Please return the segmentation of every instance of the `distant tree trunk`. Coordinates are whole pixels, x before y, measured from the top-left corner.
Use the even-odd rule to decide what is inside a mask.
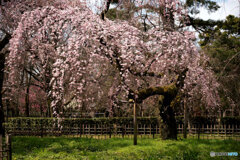
[[[28,117],[29,117],[29,88],[28,86],[26,90],[25,101],[25,116]]]
[[[1,102],[0,107],[0,134],[3,135],[4,135],[4,129],[2,123],[3,125],[4,119],[4,113],[3,109],[2,100],[0,100],[0,104]],[[1,96],[0,99],[2,99]]]
[[[143,109],[143,105],[141,103],[140,108],[140,116],[143,117],[144,116]]]
[[[19,95],[17,95],[17,104],[15,106],[14,113],[13,117],[18,117],[19,115]]]
[[[26,74],[26,81],[27,85],[25,97],[25,116],[28,117],[29,117],[30,110],[29,107],[29,94],[30,84],[31,80],[31,75]],[[28,77],[29,75],[30,77]]]
[[[43,108],[41,103],[40,106],[40,116],[43,117]]]
[[[47,108],[46,117],[52,117],[51,108],[51,99],[49,98],[47,98]]]
[[[82,101],[81,115],[81,117],[85,117],[86,115],[83,114],[86,113],[85,106],[85,101]]]
[[[5,54],[1,54],[0,52],[0,134],[4,135],[2,134],[4,134],[4,130],[2,124],[4,121],[4,113],[2,99],[2,89],[4,77],[4,68],[5,58]]]
[[[186,138],[187,138],[187,134],[188,120],[189,116],[188,115],[188,109],[186,103],[186,97],[184,97],[184,122],[183,135],[184,133],[183,137]]]
[[[5,116],[5,120],[8,121],[9,113],[10,108],[9,108],[11,105],[10,100],[8,98],[6,101],[6,109]]]

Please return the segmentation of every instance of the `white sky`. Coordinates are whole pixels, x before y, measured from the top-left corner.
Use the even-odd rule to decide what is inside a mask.
[[[219,0],[217,1],[220,7],[217,12],[212,13],[208,13],[208,11],[207,10],[202,8],[200,10],[200,14],[196,17],[199,17],[205,20],[211,19],[216,20],[222,20],[224,19],[230,14],[234,15],[239,17],[240,11],[240,0]]]
[[[200,12],[196,17],[199,17],[205,20],[211,19],[216,20],[222,20],[224,19],[230,14],[234,15],[239,17],[240,15],[240,0],[214,0],[212,1],[216,1],[221,8],[219,8],[217,12],[211,13],[209,13],[206,9],[202,8],[201,7]],[[91,6],[95,4],[95,5],[98,4],[98,6],[101,6],[101,2],[104,2],[101,0],[89,0],[88,2],[90,1]],[[93,9],[96,10],[96,9],[97,8]]]

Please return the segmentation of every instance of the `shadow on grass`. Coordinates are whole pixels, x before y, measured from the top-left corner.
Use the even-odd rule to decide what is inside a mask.
[[[124,139],[114,138],[110,139],[102,140],[87,138],[77,138],[55,137],[46,137],[42,138],[36,137],[14,137],[12,147],[13,145],[13,152],[18,155],[25,155],[31,152],[36,152],[46,150],[46,149],[51,152],[56,153],[63,152],[70,153],[78,151],[89,152],[96,152],[119,149],[120,148],[132,146],[131,142],[133,142],[128,139]],[[141,145],[145,145],[147,144],[143,144]]]

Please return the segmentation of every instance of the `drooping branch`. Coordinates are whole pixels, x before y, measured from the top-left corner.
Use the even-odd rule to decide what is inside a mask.
[[[40,76],[39,80],[43,79],[49,97],[53,97],[51,106],[56,109],[60,107],[58,104],[63,105],[62,101],[64,100],[63,95],[68,94],[68,90],[76,95],[76,99],[87,99],[87,96],[82,94],[87,87],[94,87],[88,94],[95,90],[95,86],[88,85],[84,86],[82,80],[87,80],[89,84],[96,83],[99,74],[92,76],[93,81],[88,81],[92,78],[82,78],[101,71],[105,75],[109,75],[109,71],[105,66],[111,65],[113,72],[110,76],[104,76],[110,80],[118,81],[118,86],[113,86],[112,96],[119,89],[124,96],[129,93],[128,91],[132,89],[135,96],[138,95],[138,91],[144,91],[141,87],[145,87],[145,94],[139,92],[139,102],[152,95],[163,95],[167,98],[167,94],[174,96],[183,83],[177,82],[177,78],[180,80],[182,76],[174,77],[173,81],[169,81],[168,86],[162,86],[163,81],[157,81],[156,77],[152,82],[149,77],[143,76],[156,76],[161,77],[160,72],[167,73],[166,76],[173,77],[173,70],[179,70],[191,64],[192,60],[192,56],[197,51],[190,40],[190,33],[167,32],[156,29],[150,30],[144,34],[138,29],[129,25],[125,22],[114,23],[111,21],[101,21],[99,16],[95,15],[88,10],[81,10],[74,8],[69,8],[65,10],[59,10],[53,7],[45,7],[32,12],[24,14],[24,21],[19,22],[24,26],[17,29],[23,30],[15,35],[15,41],[24,43],[19,43],[16,48],[14,42],[10,45],[18,50],[11,50],[11,54],[13,58],[12,68],[14,69],[14,60],[20,56],[19,51],[29,57],[28,50],[30,48],[34,54],[39,55],[36,60],[32,54],[29,60],[35,62],[40,66],[40,70],[45,72],[39,72]],[[61,43],[60,47],[55,41],[68,34],[68,26],[75,28],[71,33],[67,43]],[[49,18],[43,21],[53,21],[53,24],[46,25],[38,24],[39,20],[43,20],[45,16]],[[51,49],[56,49],[57,52],[51,52],[52,56],[47,56],[45,49]],[[35,35],[39,36],[40,40],[27,36],[30,31]],[[12,76],[19,76],[18,72],[13,72]],[[149,82],[148,85],[140,79],[143,78]],[[70,21],[65,23],[66,19],[74,19],[74,22]],[[56,29],[59,30],[60,35],[55,35]],[[95,65],[95,62],[107,63],[103,65],[99,64]],[[40,11],[44,17],[38,17]],[[64,28],[60,22],[64,22],[66,26]],[[65,78],[67,74],[73,78]],[[148,87],[155,83],[154,88]],[[40,62],[40,57],[45,60]],[[33,75],[38,74],[38,72],[33,72]],[[117,79],[111,79],[114,75]],[[30,47],[24,44],[29,43]],[[36,47],[31,47],[33,43]],[[149,72],[155,71],[154,74]],[[54,26],[59,26],[58,29]],[[89,62],[87,66],[84,65]]]
[[[158,95],[163,95],[164,97],[173,98],[177,95],[179,89],[181,89],[183,87],[185,78],[188,70],[187,67],[185,70],[178,75],[177,81],[170,84],[166,86],[149,87],[149,88],[138,91],[137,96],[136,102],[139,103],[140,103],[144,100],[151,96]]]
[[[161,73],[150,72],[147,70],[149,70],[151,65],[155,60],[154,58],[149,64],[146,71],[140,72],[136,70],[134,70],[129,67],[127,69],[131,74],[135,76],[139,76],[152,77],[160,78],[164,75]],[[123,67],[121,63],[120,62],[121,59],[116,50],[115,53],[112,58],[109,54],[104,55],[110,60],[111,64],[113,64],[113,58],[115,59],[117,68],[121,73],[121,71]],[[107,47],[107,43],[101,38],[99,40],[100,44],[102,44],[102,45]]]
[[[175,95],[177,91],[177,88],[175,83],[172,83],[172,84],[165,86],[150,87],[146,89],[143,89],[139,91],[138,90],[136,102],[139,103],[140,103],[144,100],[151,96],[158,95]]]

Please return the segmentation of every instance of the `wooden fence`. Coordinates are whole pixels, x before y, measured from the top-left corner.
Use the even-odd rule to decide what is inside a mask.
[[[2,136],[1,134],[0,136],[0,160],[12,160],[12,155],[11,140],[11,135],[6,135],[5,141],[6,139],[5,144]]]
[[[191,126],[188,126],[187,131],[189,137],[205,139],[219,139],[217,138],[224,139],[233,139],[240,140],[240,125],[234,124],[198,124],[194,124],[190,127]],[[183,124],[179,124],[178,127],[178,133],[180,137],[183,136],[184,132],[184,126]]]
[[[19,124],[19,125],[6,126],[6,130],[8,134],[24,136],[57,136],[64,135],[84,137],[108,138],[115,137],[132,137],[134,130],[132,122],[130,120],[129,124],[107,124],[103,123],[89,124],[83,124],[73,123],[69,125],[63,124],[65,125],[60,127],[56,125],[43,125],[41,124],[37,125],[33,125],[29,122],[27,125],[23,125]],[[197,138],[204,138],[202,139],[209,138],[227,138],[240,139],[240,125],[222,124],[221,125],[217,124],[209,124],[205,125],[197,124],[193,124],[192,126],[187,128],[187,132],[190,137]],[[140,123],[142,124],[138,124],[138,137],[156,137],[160,135],[159,129],[160,131],[159,125],[155,123],[153,124],[146,124]],[[183,136],[183,124],[178,124],[177,128],[179,137]]]

